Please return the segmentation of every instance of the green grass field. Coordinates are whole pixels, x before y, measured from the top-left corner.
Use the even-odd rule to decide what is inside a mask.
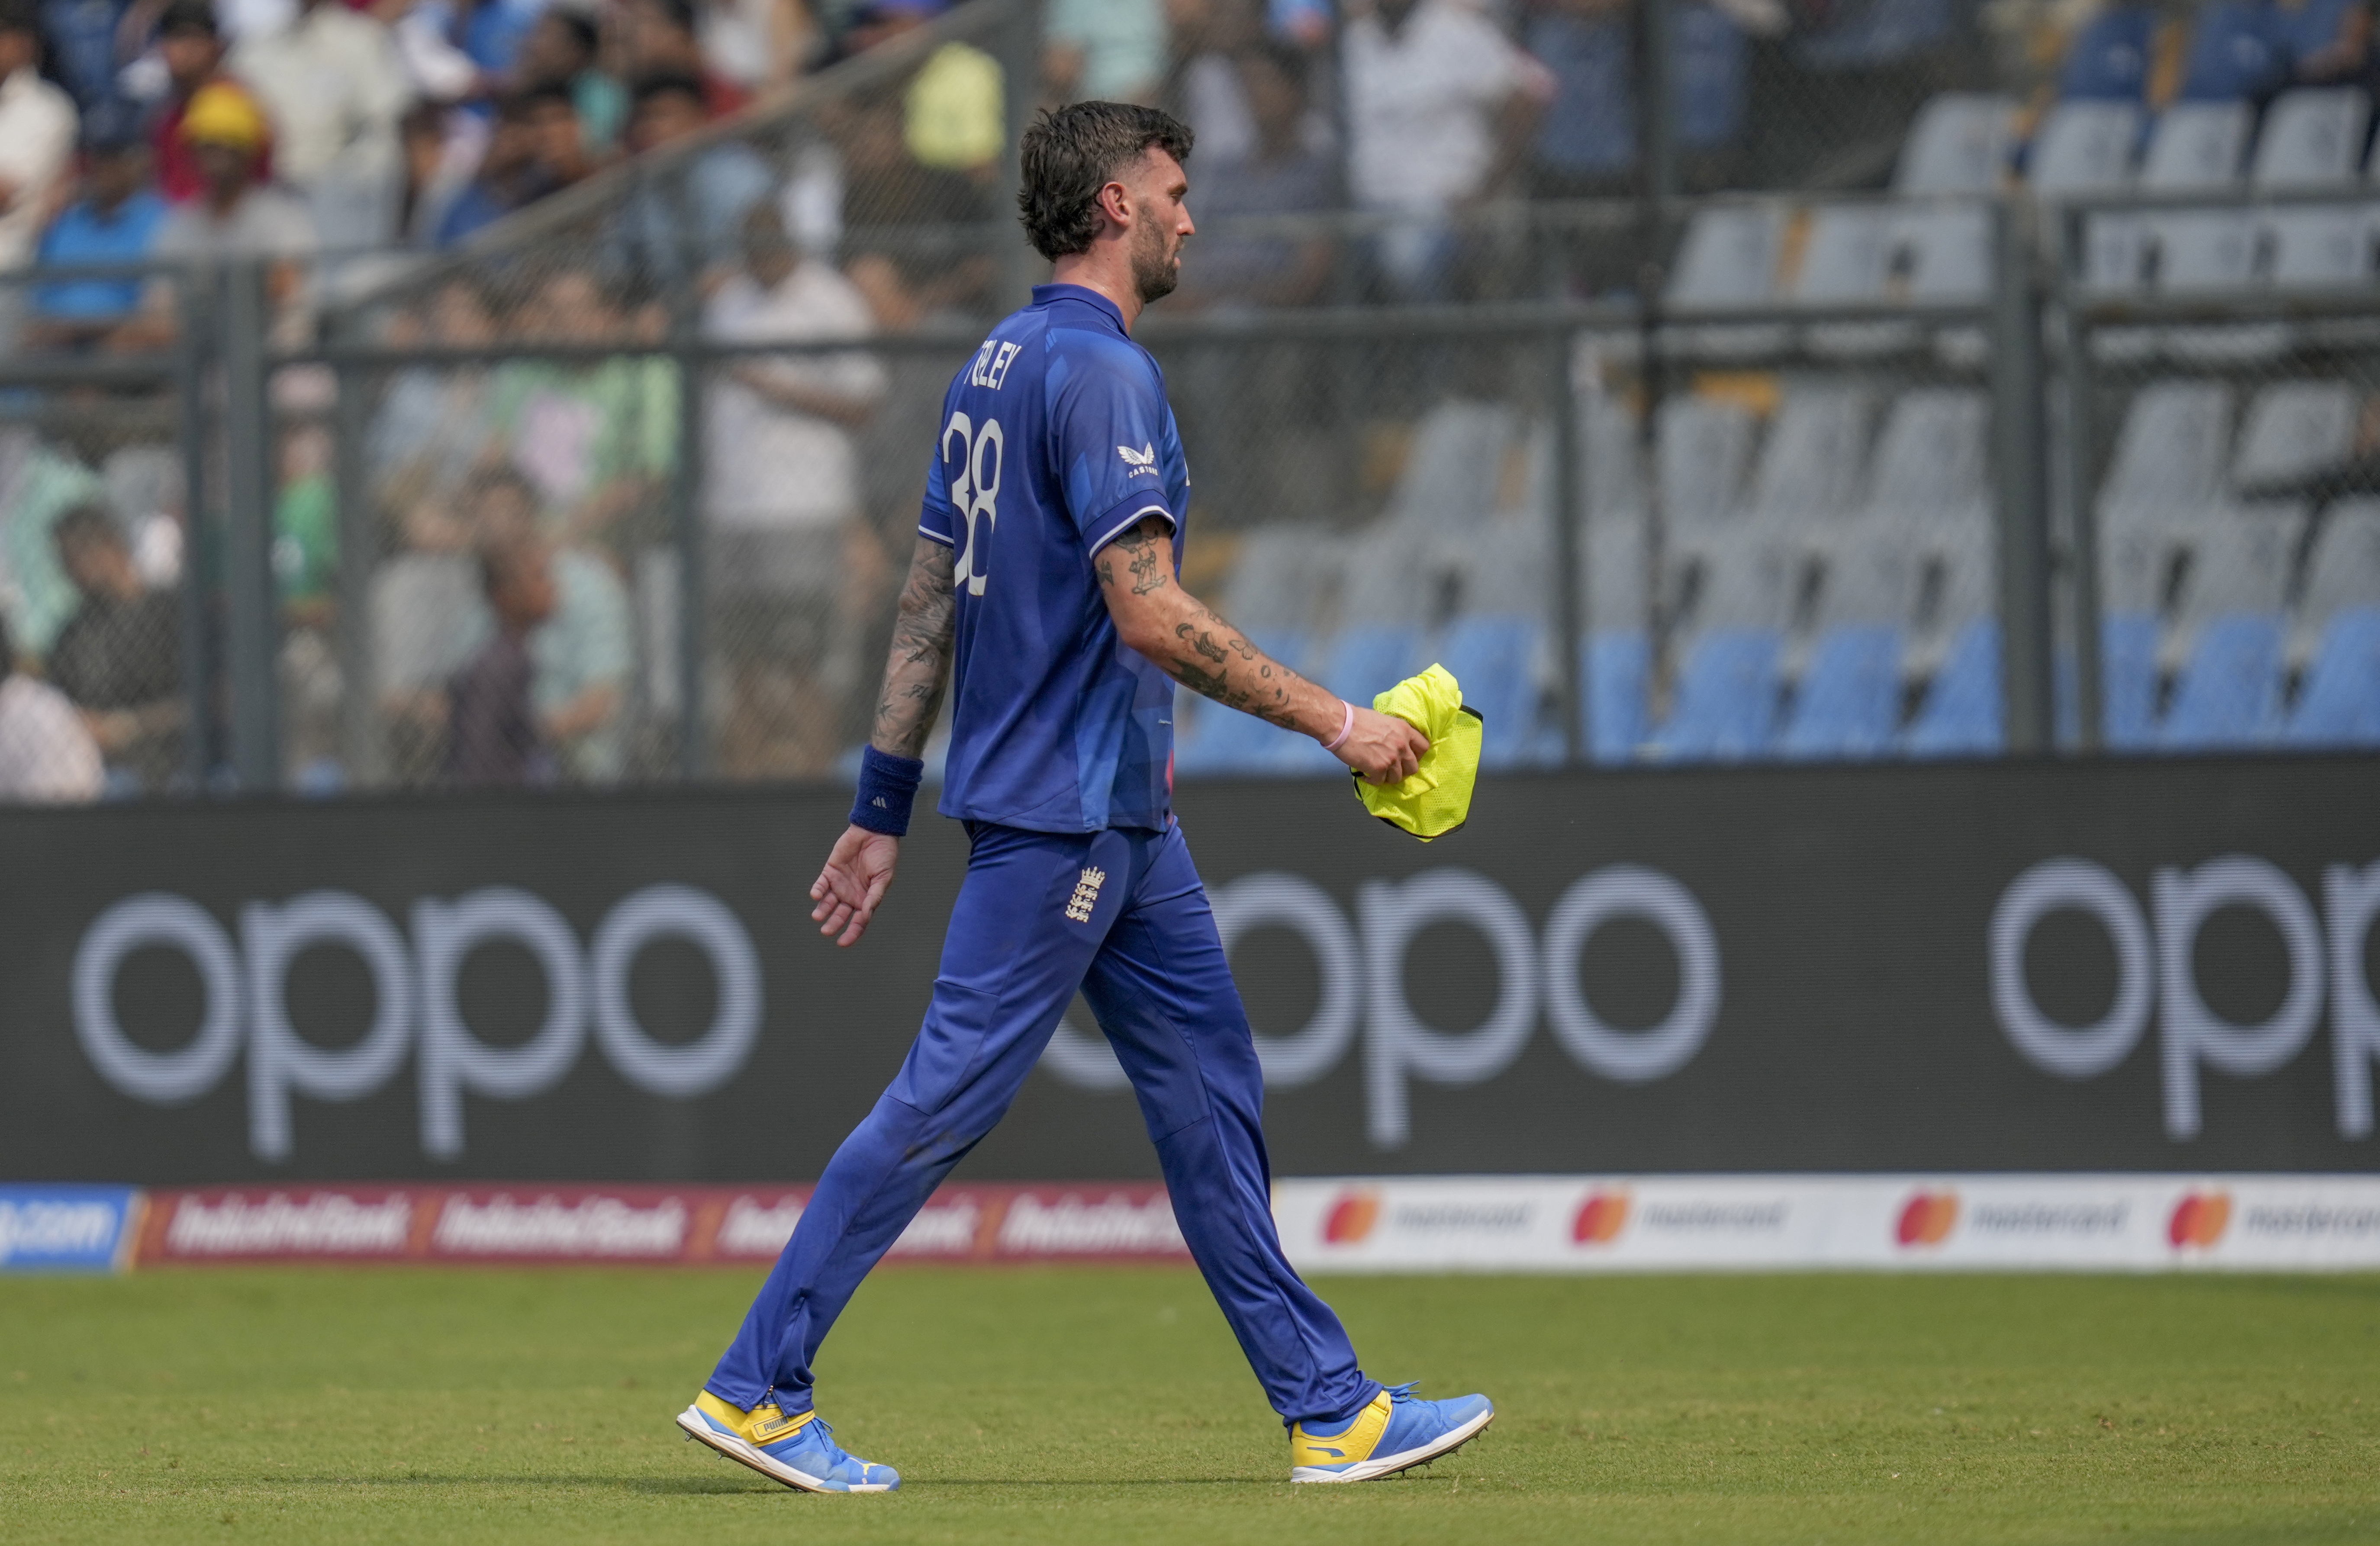
[[[1240,1541],[2367,1541],[2380,1539],[2380,1283],[2372,1279],[1787,1277],[1362,1279],[1328,1282],[1376,1374],[1425,1381],[1424,1394],[1487,1389],[1500,1420],[1472,1447],[1410,1479],[1344,1488],[1289,1487],[1284,1443],[1196,1276],[1170,1271],[889,1271],[865,1287],[825,1355],[821,1406],[851,1449],[903,1469],[903,1491],[860,1499],[794,1495],[682,1440],[671,1426],[743,1309],[753,1278],[733,1272],[419,1271],[165,1271],[122,1279],[0,1281],[0,1540],[1235,1542]]]

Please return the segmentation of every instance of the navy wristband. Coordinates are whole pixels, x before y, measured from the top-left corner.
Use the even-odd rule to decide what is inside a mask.
[[[856,796],[849,822],[870,832],[899,837],[906,834],[916,794],[921,783],[924,767],[922,760],[898,757],[882,752],[870,744],[863,749]]]

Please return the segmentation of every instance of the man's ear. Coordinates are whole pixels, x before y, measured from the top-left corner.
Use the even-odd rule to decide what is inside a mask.
[[[1100,189],[1097,199],[1101,212],[1122,227],[1129,231],[1132,224],[1131,189],[1120,179],[1108,181]]]

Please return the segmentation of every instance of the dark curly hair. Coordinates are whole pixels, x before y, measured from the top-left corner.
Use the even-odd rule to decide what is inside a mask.
[[[1194,139],[1191,128],[1156,108],[1109,102],[1082,102],[1042,112],[1022,138],[1022,185],[1018,196],[1020,215],[1030,245],[1050,260],[1087,250],[1099,230],[1098,193],[1117,173],[1152,147],[1162,149],[1181,163],[1189,160]]]

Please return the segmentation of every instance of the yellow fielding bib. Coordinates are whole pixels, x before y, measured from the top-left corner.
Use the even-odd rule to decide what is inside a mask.
[[[1371,813],[1427,842],[1457,830],[1466,822],[1480,761],[1484,724],[1481,714],[1463,703],[1459,682],[1441,664],[1435,664],[1375,697],[1375,711],[1404,720],[1429,737],[1430,746],[1412,775],[1395,785],[1374,785],[1356,773],[1354,785],[1359,799]]]

